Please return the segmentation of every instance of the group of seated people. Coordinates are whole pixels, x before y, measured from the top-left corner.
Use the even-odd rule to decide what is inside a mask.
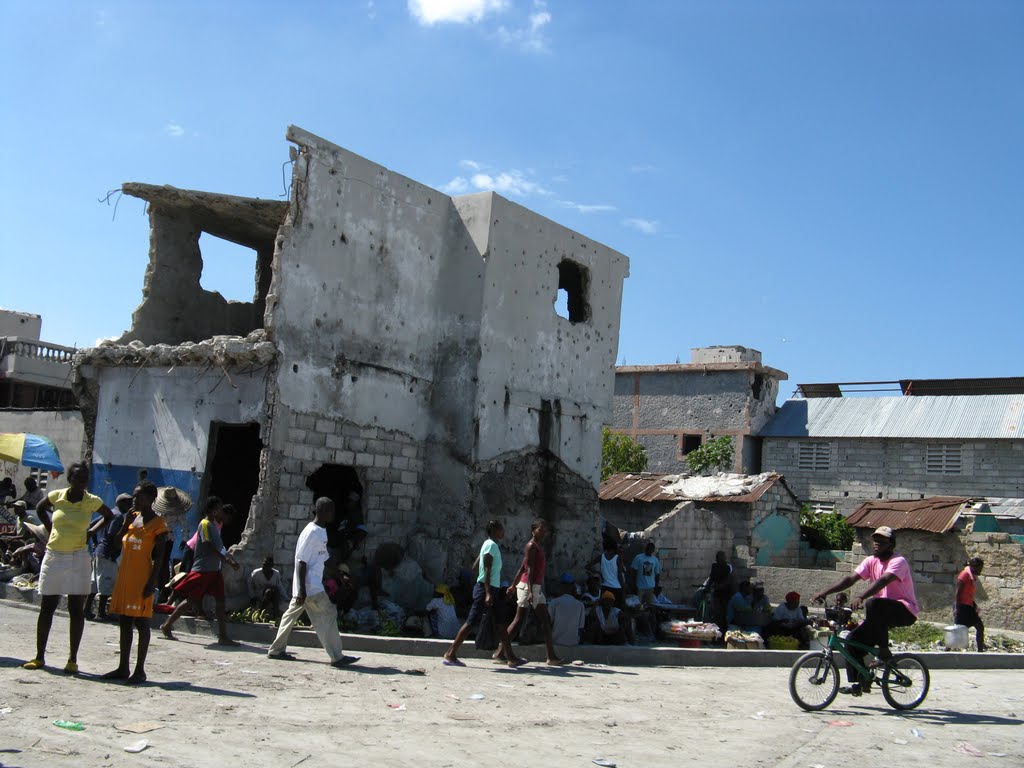
[[[801,605],[801,595],[794,591],[787,593],[783,602],[773,608],[765,593],[763,584],[744,580],[729,600],[726,607],[726,623],[728,629],[758,634],[764,638],[776,636],[794,637],[802,648],[806,648],[810,640],[813,620],[809,618],[807,608]]]
[[[37,576],[45,553],[48,534],[35,517],[29,512],[25,500],[19,500],[6,503],[0,514],[0,523],[4,524],[5,532],[0,537],[0,582],[8,582],[20,576]]]

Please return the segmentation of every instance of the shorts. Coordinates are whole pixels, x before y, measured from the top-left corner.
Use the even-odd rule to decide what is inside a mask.
[[[209,595],[217,599],[222,599],[225,593],[223,575],[220,570],[209,572],[200,572],[194,571],[189,573],[173,587],[174,597],[196,601],[200,601],[204,596]]]
[[[72,552],[59,552],[47,550],[41,565],[38,583],[38,593],[43,596],[66,595],[89,595],[92,590],[92,559],[87,549],[83,549]]]
[[[93,588],[91,591],[97,594],[108,596],[112,595],[118,570],[118,563],[107,558],[103,557],[96,557],[93,572]]]
[[[957,603],[954,612],[954,623],[968,627],[975,627],[983,626],[981,619],[974,605],[969,605]]]
[[[526,607],[531,604],[529,599],[532,592],[532,606],[535,608],[546,604],[546,599],[540,584],[535,584],[528,586],[525,582],[521,582],[516,585],[517,603],[517,607]]]
[[[474,626],[479,623],[486,608],[486,591],[483,582],[477,582],[474,586],[472,594],[472,602],[465,623],[470,626]],[[492,608],[497,605],[503,600],[505,590],[500,587],[491,586],[491,591],[493,602]]]

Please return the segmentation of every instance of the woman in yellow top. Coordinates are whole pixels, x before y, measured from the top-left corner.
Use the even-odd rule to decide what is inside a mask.
[[[100,514],[105,524],[112,518],[112,512],[99,497],[87,492],[90,475],[89,466],[77,461],[68,468],[68,488],[52,491],[37,506],[36,513],[49,534],[46,553],[41,565],[38,586],[41,602],[39,617],[37,623],[37,649],[35,658],[23,665],[25,669],[41,669],[45,663],[45,653],[54,613],[62,596],[67,595],[70,623],[70,653],[64,671],[72,675],[78,672],[77,655],[84,629],[84,603],[91,590],[91,559],[87,546],[87,535],[93,515]]]
[[[103,679],[126,679],[131,684],[140,684],[147,680],[144,667],[150,641],[150,619],[153,613],[154,594],[170,532],[163,518],[152,509],[159,490],[152,482],[142,481],[135,489],[133,495],[133,511],[126,515],[120,534],[123,538],[122,554],[110,604],[110,612],[119,615],[120,629],[120,662],[116,669],[103,675]],[[136,669],[128,676],[133,630],[133,625],[139,636]]]

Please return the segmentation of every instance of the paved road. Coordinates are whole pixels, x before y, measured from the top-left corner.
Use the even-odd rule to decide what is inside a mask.
[[[275,662],[264,658],[265,647],[251,644],[225,651],[209,645],[209,639],[185,634],[178,643],[155,638],[148,667],[150,683],[137,689],[92,678],[116,665],[116,627],[88,624],[80,662],[84,674],[73,679],[60,672],[66,654],[67,621],[58,615],[51,641],[50,660],[57,668],[32,673],[17,666],[33,654],[35,612],[0,602],[0,708],[12,710],[0,718],[0,766],[245,766],[478,766],[592,766],[593,758],[604,758],[624,768],[679,765],[861,768],[905,763],[916,766],[1024,766],[1022,672],[936,670],[928,700],[919,710],[902,715],[890,710],[878,693],[858,699],[840,699],[826,713],[805,714],[790,701],[785,669],[573,666],[555,669],[533,664],[517,672],[472,659],[466,669],[446,668],[430,659],[366,653],[359,665],[343,670],[330,669],[320,649],[297,648],[298,662]],[[70,733],[51,725],[58,718],[83,722],[87,730]],[[116,729],[149,721],[164,727],[140,735]],[[141,754],[127,754],[122,748],[143,738],[151,745]]]

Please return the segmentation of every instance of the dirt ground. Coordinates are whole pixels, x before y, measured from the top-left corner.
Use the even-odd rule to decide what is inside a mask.
[[[596,757],[625,768],[678,765],[832,768],[899,763],[937,767],[971,765],[1024,765],[1024,743],[1017,729],[1024,721],[1019,671],[933,671],[931,693],[920,709],[902,715],[890,709],[878,692],[856,699],[841,697],[825,713],[803,713],[789,698],[786,669],[571,666],[553,669],[533,663],[516,672],[471,659],[466,668],[448,668],[430,659],[366,653],[359,664],[343,670],[329,668],[323,650],[299,648],[294,662],[268,661],[265,646],[250,644],[227,650],[208,645],[210,639],[183,633],[176,643],[155,636],[147,668],[150,683],[136,689],[93,677],[116,666],[116,627],[88,623],[80,657],[81,676],[68,678],[61,670],[67,651],[67,619],[57,615],[45,671],[30,672],[18,666],[32,655],[36,612],[0,603],[0,766],[222,766],[303,767],[351,764],[366,766],[593,766]],[[77,733],[53,726],[54,719],[82,722],[86,730]],[[144,739],[150,744],[142,753],[127,753],[123,748]],[[142,724],[162,726],[144,733],[121,730]]]

